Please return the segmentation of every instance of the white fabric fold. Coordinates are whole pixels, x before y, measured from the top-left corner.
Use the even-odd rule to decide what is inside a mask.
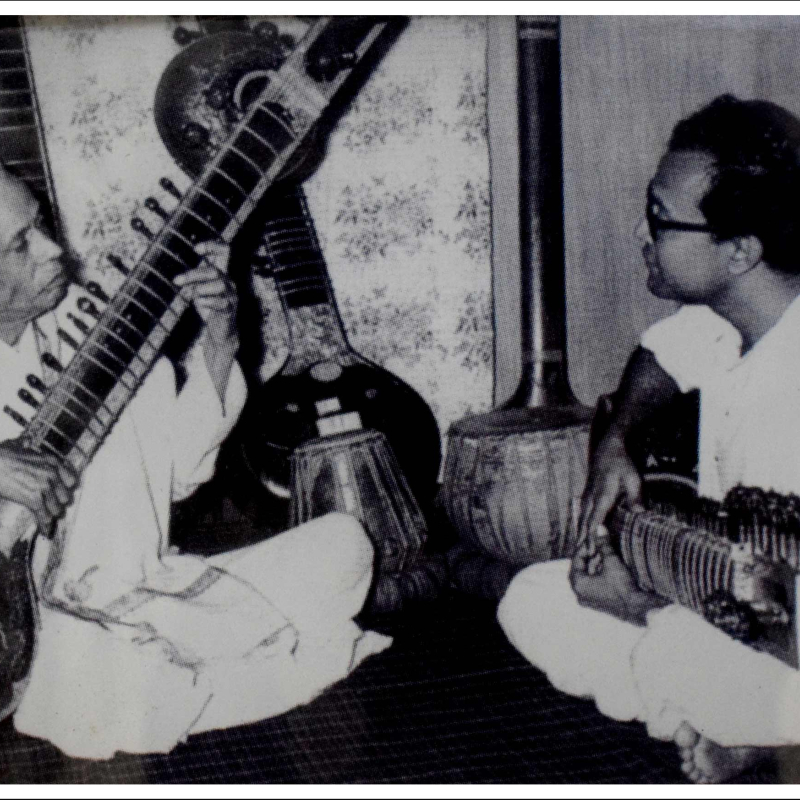
[[[168,538],[170,502],[187,495],[212,475],[218,448],[233,426],[245,401],[245,384],[238,366],[234,367],[222,404],[198,348],[187,359],[188,380],[178,395],[170,363],[162,359],[155,366],[84,473],[74,500],[53,541],[38,540],[33,565],[41,602],[42,623],[29,684],[13,721],[20,732],[50,740],[71,757],[106,759],[117,753],[167,752],[194,732],[241,724],[278,714],[311,700],[332,683],[345,677],[367,656],[386,648],[392,640],[360,629],[352,620],[362,607],[371,582],[373,549],[358,521],[346,515],[330,515],[248,548],[209,560],[172,552]],[[28,329],[16,349],[0,344],[0,403],[12,401],[27,372],[41,373],[42,342],[58,342],[53,333],[72,310],[81,291],[75,287],[55,312],[37,321],[44,336]],[[7,419],[0,421],[0,437],[16,436]],[[64,364],[69,354],[57,353]]]

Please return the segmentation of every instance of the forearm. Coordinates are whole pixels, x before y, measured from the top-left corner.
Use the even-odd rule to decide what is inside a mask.
[[[618,388],[611,397],[610,407],[606,408],[595,424],[595,437],[598,442],[609,436],[623,443],[628,434],[657,411],[669,403],[680,391],[678,385],[663,369],[650,351],[638,346],[632,354],[626,366]]]

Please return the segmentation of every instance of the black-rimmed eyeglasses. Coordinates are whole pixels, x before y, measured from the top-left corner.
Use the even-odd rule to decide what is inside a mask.
[[[711,229],[707,224],[693,223],[666,219],[659,217],[655,211],[652,203],[648,203],[646,213],[646,219],[650,235],[653,241],[657,240],[660,232],[668,230],[711,233]]]

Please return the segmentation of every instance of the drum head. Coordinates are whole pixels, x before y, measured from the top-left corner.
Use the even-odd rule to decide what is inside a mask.
[[[588,425],[591,421],[594,413],[594,409],[578,404],[568,406],[533,408],[503,409],[464,418],[451,426],[451,435],[475,438],[486,436],[498,436],[556,429],[579,425]]]

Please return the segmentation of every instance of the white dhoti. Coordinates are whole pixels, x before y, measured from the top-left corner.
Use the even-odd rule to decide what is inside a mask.
[[[675,605],[649,613],[647,627],[640,627],[580,605],[569,584],[569,560],[562,560],[527,567],[514,578],[498,609],[498,620],[512,644],[560,690],[568,694],[593,700],[603,714],[619,721],[641,721],[652,737],[669,740],[684,721],[711,740],[725,747],[741,746],[774,747],[800,744],[800,672],[781,662],[733,640],[690,610]]]
[[[251,547],[209,559],[177,553],[169,546],[170,504],[187,496],[213,475],[218,449],[235,424],[245,400],[244,378],[234,366],[222,401],[209,374],[201,346],[196,346],[186,359],[187,381],[177,393],[172,367],[162,359],[155,366],[82,475],[74,500],[52,541],[38,540],[33,565],[39,595],[42,624],[28,686],[13,721],[20,732],[50,740],[70,756],[105,760],[119,751],[132,753],[167,752],[192,733],[251,722],[278,714],[311,700],[333,682],[342,679],[368,655],[384,649],[391,640],[376,633],[362,632],[352,619],[360,610],[371,584],[373,549],[359,522],[347,515],[330,515]],[[80,314],[76,288],[57,309],[28,328],[16,349],[0,344],[0,367],[4,372],[0,402],[11,402],[28,373],[41,369],[39,350],[56,350],[58,325],[67,326],[70,313]],[[13,421],[2,414],[0,440],[17,435]]]
[[[190,734],[242,724],[278,715],[315,698],[325,688],[347,676],[366,657],[387,648],[391,640],[374,632],[363,632],[352,620],[362,607],[371,582],[373,549],[356,519],[345,515],[328,515],[262,543],[208,560],[225,574],[269,595],[273,613],[262,615],[263,641],[254,644],[246,639],[254,629],[253,621],[239,618],[230,630],[209,626],[209,603],[201,605],[195,624],[183,598],[175,603],[175,625],[185,627],[166,640],[162,636],[172,623],[167,614],[158,614],[160,634],[148,641],[139,627],[100,624],[44,607],[41,632],[29,688],[14,719],[18,731],[50,740],[69,756],[98,759],[110,758],[118,751],[132,753],[167,752]],[[188,663],[165,649],[167,641],[199,641],[203,662]],[[224,621],[229,618],[230,596],[226,586]]]

